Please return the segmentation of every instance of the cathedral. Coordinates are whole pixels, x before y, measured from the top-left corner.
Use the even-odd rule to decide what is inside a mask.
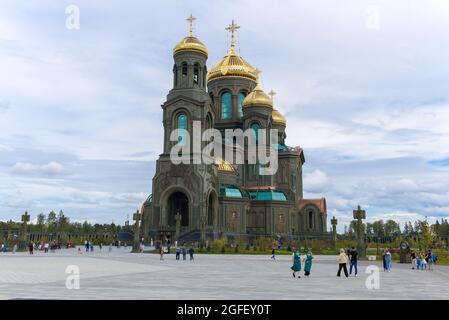
[[[156,163],[156,172],[152,182],[152,193],[144,203],[141,210],[142,216],[141,231],[146,239],[189,241],[216,239],[223,236],[241,236],[252,238],[256,236],[296,238],[306,237],[328,239],[326,199],[303,199],[302,167],[305,162],[303,148],[286,146],[286,119],[275,107],[273,101],[274,92],[265,93],[259,83],[259,71],[236,52],[234,33],[239,27],[233,22],[227,29],[232,37],[228,53],[209,69],[207,65],[208,49],[192,32],[194,17],[189,16],[189,33],[173,48],[173,86],[162,105],[164,136],[163,151]],[[201,130],[212,128],[218,129],[225,140],[225,129],[253,130],[256,137],[260,129],[278,129],[278,141],[274,147],[277,151],[278,168],[273,175],[261,175],[259,164],[249,163],[246,146],[223,141],[223,149],[230,148],[236,153],[243,153],[244,162],[235,164],[218,157],[211,163],[174,164],[170,157],[170,149],[181,140],[173,141],[169,138],[174,129],[183,129],[192,134],[194,120],[201,122]],[[190,145],[193,139],[185,139]]]

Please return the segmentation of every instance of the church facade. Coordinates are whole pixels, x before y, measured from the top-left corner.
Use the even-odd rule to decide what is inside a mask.
[[[273,95],[267,95],[258,84],[259,71],[237,53],[235,49],[234,32],[239,27],[233,23],[227,28],[231,34],[231,42],[229,52],[208,70],[207,64],[208,48],[191,32],[194,18],[190,15],[190,33],[176,45],[173,51],[173,86],[162,105],[164,137],[163,151],[156,163],[156,172],[152,182],[152,193],[142,207],[142,231],[144,238],[181,240],[189,241],[211,239],[227,235],[252,237],[257,236],[330,238],[327,228],[327,211],[325,198],[315,199],[303,199],[303,189],[302,168],[305,161],[303,149],[299,147],[290,147],[285,144],[286,134],[286,118],[273,106]],[[181,141],[191,144],[195,142],[182,136],[176,141],[171,141],[170,137],[174,129],[185,129],[192,137],[194,120],[201,124],[201,129],[216,128],[225,140],[225,129],[253,130],[256,138],[260,129],[278,129],[278,142],[274,147],[278,153],[278,170],[272,175],[260,175],[260,165],[248,161],[248,146],[227,141],[223,141],[223,156],[228,149],[244,158],[244,162],[235,164],[226,161],[221,157],[215,157],[212,164],[199,163],[175,164],[170,160],[170,149]],[[201,142],[201,148],[205,147],[208,142]]]

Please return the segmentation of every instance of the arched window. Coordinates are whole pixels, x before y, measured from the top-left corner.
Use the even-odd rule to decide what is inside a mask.
[[[186,131],[183,131],[186,130],[187,130],[187,117],[186,115],[182,113],[183,114],[178,115],[177,120],[177,129],[185,129],[179,132],[178,141],[178,143],[181,145],[185,145],[185,139]]]
[[[173,68],[174,80],[174,87],[177,87],[177,83],[178,79],[177,78],[178,74],[177,65],[175,64]]]
[[[193,76],[193,80],[195,84],[198,84],[199,80],[199,66],[196,62],[194,66],[194,67],[193,71],[194,69]]]
[[[257,123],[253,123],[251,126],[251,127],[253,131],[254,138],[256,143],[258,143],[259,137],[259,133],[260,125]]]
[[[242,117],[243,115],[243,100],[244,100],[246,96],[244,92],[240,92],[238,96],[238,109],[239,117]]]
[[[202,85],[204,88],[206,84],[207,72],[207,68],[205,65],[203,68],[203,76],[202,81]]]
[[[185,63],[182,63],[182,75],[187,75],[188,71],[187,63],[183,62]]]
[[[221,95],[221,111],[222,119],[231,119],[232,117],[231,95],[229,92],[226,92]]]
[[[313,211],[309,211],[309,229],[313,229]]]

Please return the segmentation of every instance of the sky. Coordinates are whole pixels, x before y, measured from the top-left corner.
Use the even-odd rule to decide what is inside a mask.
[[[367,221],[393,219],[399,222],[426,218],[430,221],[449,217],[449,1],[442,0],[367,1],[363,0],[263,1],[134,1],[0,0],[0,220],[18,220],[26,209],[34,220],[39,213],[63,210],[71,220],[123,224],[150,194],[156,159],[162,151],[162,105],[172,85],[172,49],[187,33],[187,18],[191,13],[197,17],[193,33],[207,45],[209,51],[208,68],[227,53],[228,37],[225,28],[233,18],[240,27],[237,37],[237,49],[246,60],[261,70],[261,84],[264,91],[276,90],[275,105],[287,118],[287,145],[303,147],[305,153],[304,178],[304,197],[326,197],[329,220],[333,215],[339,220],[338,231],[352,220],[352,210],[360,204],[367,212]],[[67,28],[68,5],[79,7],[79,29]]]

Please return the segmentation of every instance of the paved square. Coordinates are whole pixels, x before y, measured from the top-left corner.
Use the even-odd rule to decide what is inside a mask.
[[[421,271],[411,270],[409,265],[393,264],[392,273],[385,273],[380,269],[380,288],[376,290],[368,290],[365,284],[368,276],[365,272],[368,265],[382,266],[379,262],[359,262],[359,277],[336,278],[337,264],[337,256],[315,256],[310,278],[293,278],[290,270],[291,256],[278,256],[278,261],[271,261],[269,255],[196,255],[194,261],[176,261],[173,254],[165,255],[165,261],[160,261],[157,254],[133,254],[124,249],[115,248],[109,253],[107,247],[102,252],[96,251],[80,255],[73,249],[59,251],[55,253],[47,253],[37,252],[33,257],[25,253],[0,253],[0,299],[197,299],[400,299],[449,299],[449,266],[437,266],[435,271]],[[80,271],[80,290],[66,288],[66,268],[70,265],[77,265]]]

